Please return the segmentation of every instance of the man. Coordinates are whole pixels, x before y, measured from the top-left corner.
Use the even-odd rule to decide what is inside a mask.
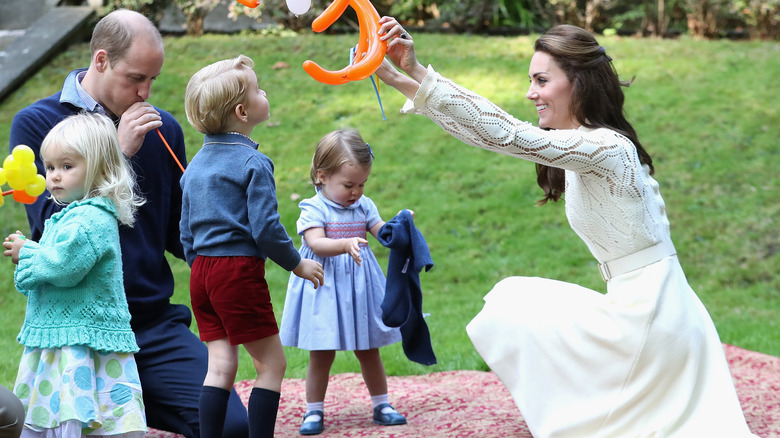
[[[175,281],[165,255],[166,251],[183,259],[178,227],[181,207],[180,169],[156,131],[160,131],[182,164],[187,162],[182,128],[170,114],[145,102],[151,91],[151,85],[161,72],[164,59],[163,41],[156,27],[141,14],[127,10],[117,10],[104,17],[95,27],[90,44],[91,61],[88,69],[75,70],[66,77],[62,91],[35,103],[17,113],[11,124],[10,147],[25,143],[38,153],[42,140],[50,129],[63,118],[81,111],[100,112],[114,120],[117,125],[121,148],[136,172],[139,191],[148,201],[139,210],[134,228],[120,227],[125,288],[137,341],[141,349],[135,356],[142,384],[148,426],[174,432],[190,437],[199,438],[198,400],[207,369],[207,349],[189,329],[191,314],[187,306],[170,304]],[[26,208],[33,241],[40,239],[46,219],[61,208],[44,194]],[[231,394],[223,437],[248,437],[248,423],[246,411],[234,389]],[[40,173],[44,173],[39,156],[36,161]]]

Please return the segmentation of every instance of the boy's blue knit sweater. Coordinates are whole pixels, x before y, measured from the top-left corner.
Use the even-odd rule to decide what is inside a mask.
[[[267,156],[256,150],[257,144],[242,135],[230,133],[217,135],[206,135],[203,146],[190,163],[181,180],[183,199],[180,229],[182,242],[187,262],[192,265],[197,255],[214,257],[229,256],[251,256],[271,259],[284,269],[291,271],[297,267],[302,258],[280,221],[273,173],[274,169],[273,163]]]

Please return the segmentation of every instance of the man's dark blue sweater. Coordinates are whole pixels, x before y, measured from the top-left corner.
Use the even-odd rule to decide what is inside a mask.
[[[165,256],[166,250],[178,258],[183,258],[183,252],[179,237],[179,224],[181,207],[180,170],[155,130],[147,133],[142,148],[130,159],[140,191],[147,201],[138,211],[134,228],[120,226],[120,234],[125,290],[135,329],[154,319],[168,304],[174,289],[173,275]],[[63,91],[36,102],[18,112],[11,124],[10,149],[20,144],[29,145],[35,152],[39,173],[45,174],[39,155],[41,143],[51,128],[64,118],[85,110],[61,97]],[[48,199],[50,193],[44,192],[34,204],[26,206],[31,233],[29,237],[36,241],[40,238],[46,219],[62,208]],[[186,164],[184,139],[181,125],[168,113],[156,107],[162,118],[163,125],[159,128],[181,163]],[[75,80],[75,74],[82,70],[78,70],[71,73],[66,80],[64,91],[69,89],[68,81]]]

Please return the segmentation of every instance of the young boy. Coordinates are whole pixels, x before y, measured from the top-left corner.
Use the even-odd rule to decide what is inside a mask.
[[[234,383],[238,365],[238,345],[244,345],[254,361],[258,375],[248,403],[250,437],[273,437],[286,361],[281,344],[265,277],[265,259],[269,257],[283,268],[314,283],[315,288],[323,282],[323,266],[313,260],[302,259],[279,219],[272,161],[257,149],[258,144],[250,138],[253,128],[269,118],[269,106],[265,92],[259,89],[253,61],[243,54],[236,58],[220,61],[203,68],[190,79],[185,92],[185,109],[190,124],[205,136],[203,147],[195,156],[181,178],[183,195],[180,231],[186,259],[191,268],[190,288],[192,305],[201,338],[208,347],[208,372],[204,381],[199,403],[201,437],[221,437],[229,393]]]

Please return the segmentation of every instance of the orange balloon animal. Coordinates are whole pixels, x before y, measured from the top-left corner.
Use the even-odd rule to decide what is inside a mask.
[[[359,40],[352,64],[338,71],[325,70],[313,61],[308,60],[303,63],[303,69],[312,77],[322,83],[333,85],[343,84],[351,81],[362,80],[372,75],[382,63],[387,47],[386,41],[380,41],[378,33],[380,16],[369,0],[334,0],[311,25],[314,32],[322,32],[335,22],[344,12],[349,5],[357,12],[359,27]]]
[[[250,8],[256,8],[260,4],[259,0],[236,0],[240,3]]]

